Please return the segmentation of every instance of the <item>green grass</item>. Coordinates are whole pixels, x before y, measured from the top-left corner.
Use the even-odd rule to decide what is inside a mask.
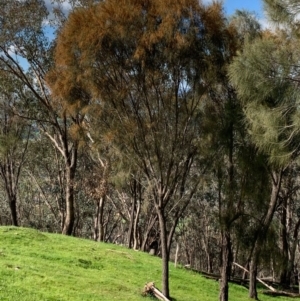
[[[161,262],[159,258],[150,256],[146,253],[134,251],[111,244],[97,243],[93,241],[53,234],[43,233],[30,229],[10,227],[0,227],[0,300],[15,301],[109,301],[115,300],[124,301],[151,300],[142,296],[143,287],[146,282],[155,281],[157,287],[161,289]],[[170,292],[175,301],[209,301],[218,300],[218,282],[206,279],[198,274],[179,268],[174,268],[173,264],[170,264]],[[230,299],[239,301],[248,300],[246,288],[235,285],[230,285]],[[260,301],[274,301],[274,298],[260,295]],[[277,297],[276,301],[288,300],[289,298]]]

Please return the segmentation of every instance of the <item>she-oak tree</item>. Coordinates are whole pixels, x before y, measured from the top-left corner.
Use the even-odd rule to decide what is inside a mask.
[[[111,140],[116,147],[135,164],[147,179],[159,221],[162,259],[162,291],[169,298],[169,272],[168,263],[172,238],[177,224],[185,209],[193,197],[198,185],[201,171],[194,163],[201,141],[201,105],[209,88],[216,80],[218,72],[230,55],[232,32],[227,28],[220,4],[215,3],[210,6],[199,5],[198,1],[190,0],[163,1],[129,0],[120,1],[110,0],[86,8],[78,9],[70,15],[57,40],[55,68],[48,74],[48,82],[54,96],[66,104],[66,108],[78,108],[87,112],[99,108],[104,138]]]
[[[261,221],[260,229],[256,234],[250,267],[249,297],[257,299],[256,282],[257,267],[262,251],[261,245],[265,239],[276,209],[280,200],[280,194],[284,173],[292,162],[299,157],[299,93],[298,89],[299,81],[299,58],[298,45],[299,41],[293,36],[292,31],[277,30],[276,32],[264,32],[262,36],[253,41],[245,43],[243,52],[238,54],[229,68],[229,76],[243,105],[246,121],[252,140],[260,150],[268,156],[270,164],[268,166],[272,187],[268,207],[264,217]],[[278,4],[282,5],[282,1],[273,1],[272,4]]]

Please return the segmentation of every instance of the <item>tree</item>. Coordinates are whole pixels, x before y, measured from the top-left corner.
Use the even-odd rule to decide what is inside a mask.
[[[220,4],[214,4],[210,6],[199,6],[197,1],[124,1],[122,5],[114,0],[109,0],[86,9],[79,9],[72,13],[65,25],[57,42],[56,55],[56,67],[53,72],[57,74],[57,80],[49,82],[52,90],[61,95],[69,106],[72,102],[68,101],[72,91],[68,86],[75,87],[91,96],[102,110],[101,121],[106,128],[105,135],[109,135],[115,144],[125,156],[134,162],[147,179],[159,221],[161,246],[163,283],[162,292],[169,297],[169,273],[168,264],[170,247],[175,229],[180,217],[189,203],[198,186],[199,171],[193,164],[201,138],[201,101],[208,88],[214,80],[217,70],[222,67],[224,56],[223,49],[227,47],[229,36]],[[77,105],[83,107],[88,104],[79,96]],[[59,92],[68,90],[70,94],[66,95]]]
[[[84,115],[75,109],[72,111],[66,111],[50,94],[50,92],[45,82],[45,75],[51,66],[53,45],[47,37],[44,28],[44,23],[49,16],[44,1],[40,0],[10,1],[5,1],[1,0],[0,41],[0,66],[1,70],[12,78],[21,82],[31,96],[32,100],[28,106],[28,110],[24,112],[16,112],[20,117],[34,121],[36,128],[47,136],[56,148],[64,160],[65,164],[65,171],[63,181],[65,188],[64,203],[62,207],[64,211],[62,218],[62,234],[72,235],[75,220],[74,197],[75,193],[74,186],[78,157],[79,137],[76,130],[83,121]]]
[[[298,54],[295,50],[295,39],[284,31],[279,31],[275,34],[268,32],[263,33],[262,37],[250,42],[246,42],[244,49],[235,59],[228,71],[232,82],[236,88],[238,95],[242,102],[245,113],[245,117],[252,141],[256,144],[260,151],[268,155],[269,161],[268,167],[272,188],[268,208],[261,223],[261,228],[257,231],[250,269],[251,274],[249,294],[251,298],[257,298],[256,285],[256,270],[259,256],[261,252],[261,244],[266,235],[279,201],[279,196],[284,172],[292,161],[299,155],[299,118],[298,105],[299,101],[298,84]]]
[[[14,109],[22,107],[22,101],[26,96],[26,91],[23,92],[19,82],[13,81],[1,72],[0,75],[0,106],[1,110],[0,119],[0,174],[7,197],[11,214],[11,224],[15,226],[19,225],[17,204],[19,184],[21,175],[21,170],[24,165],[30,137],[30,129],[31,127],[29,123],[14,115]]]

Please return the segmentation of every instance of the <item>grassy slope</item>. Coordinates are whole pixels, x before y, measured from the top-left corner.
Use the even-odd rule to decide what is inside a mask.
[[[0,227],[0,300],[19,301],[77,301],[89,300],[106,301],[119,300],[123,301],[150,300],[141,296],[144,284],[149,281],[155,281],[157,287],[160,288],[161,277],[160,272],[160,259],[141,252],[138,252],[110,244],[96,243],[92,241],[39,232],[31,229],[8,227]],[[218,300],[218,282],[206,279],[194,273],[179,268],[175,269],[170,263],[170,286],[171,294],[176,301],[209,301]],[[230,288],[230,299],[239,301],[248,300],[246,288],[233,285]],[[261,295],[260,301],[270,301],[274,298]],[[289,300],[286,298],[276,298],[276,301]]]

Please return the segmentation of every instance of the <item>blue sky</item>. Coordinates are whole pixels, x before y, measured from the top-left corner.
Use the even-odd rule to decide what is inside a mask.
[[[223,0],[226,13],[229,15],[233,14],[236,9],[245,9],[251,11],[249,12],[254,12],[256,13],[258,18],[261,19],[263,18],[263,0]]]

